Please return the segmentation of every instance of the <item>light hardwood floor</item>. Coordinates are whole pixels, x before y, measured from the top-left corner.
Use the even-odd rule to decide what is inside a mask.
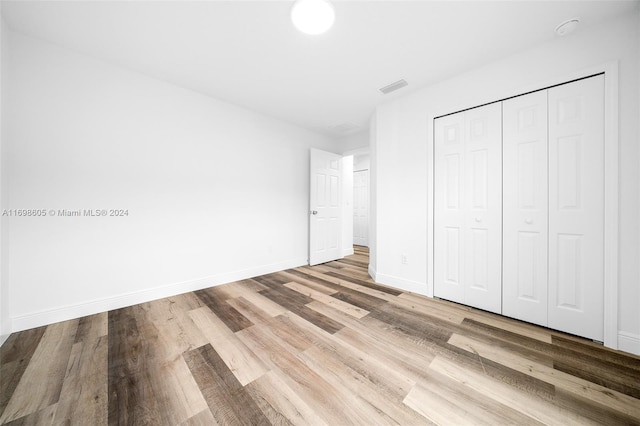
[[[367,275],[368,252],[356,247],[356,254],[339,261],[313,267],[302,267],[13,334],[1,348],[0,423],[16,425],[49,424],[105,425],[237,425],[300,424],[306,425],[539,424],[567,425],[572,424],[640,424],[640,359],[577,338],[455,304],[376,285]]]

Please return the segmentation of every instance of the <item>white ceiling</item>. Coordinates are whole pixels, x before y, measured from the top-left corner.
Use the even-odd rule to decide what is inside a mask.
[[[351,133],[366,129],[368,120],[377,105],[390,99],[557,37],[554,33],[555,26],[568,18],[578,17],[582,20],[577,32],[618,15],[632,13],[639,5],[636,1],[335,1],[336,20],[333,28],[325,35],[311,36],[296,32],[289,19],[291,1],[14,1],[2,0],[2,16],[12,30],[38,37],[184,87],[332,136],[346,134],[332,127],[356,125]],[[389,95],[382,95],[377,89],[402,78],[409,82],[409,86]]]

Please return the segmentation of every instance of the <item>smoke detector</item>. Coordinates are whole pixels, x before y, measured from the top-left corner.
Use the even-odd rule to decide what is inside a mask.
[[[560,36],[564,36],[574,31],[577,27],[580,22],[581,21],[577,18],[574,18],[567,20],[558,25],[555,29],[556,34]]]

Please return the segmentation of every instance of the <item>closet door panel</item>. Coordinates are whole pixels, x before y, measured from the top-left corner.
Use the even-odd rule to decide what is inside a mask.
[[[465,229],[465,302],[469,305],[497,313],[501,312],[502,269],[501,265],[502,225],[502,138],[501,103],[495,103],[465,111],[464,181]]]
[[[434,125],[435,189],[434,194],[435,199],[434,234],[434,296],[465,304],[464,277],[464,231],[463,227],[464,211],[463,198],[464,138],[464,113],[459,113],[436,119]]]
[[[604,219],[604,76],[601,75],[549,89],[549,302],[548,309],[549,327],[597,340],[603,341]]]
[[[542,325],[547,325],[547,301],[548,267],[547,260],[548,238],[548,200],[547,117],[547,90],[517,97],[503,102],[503,282],[503,315]]]

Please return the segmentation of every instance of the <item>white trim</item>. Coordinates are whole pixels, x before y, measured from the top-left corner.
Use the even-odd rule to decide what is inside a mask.
[[[572,72],[534,84],[530,84],[513,91],[504,91],[493,98],[477,103],[480,105],[511,97],[604,72],[605,76],[605,142],[605,159],[605,189],[604,212],[605,219],[604,238],[605,257],[604,262],[604,290],[603,298],[604,316],[604,345],[613,349],[618,349],[619,337],[618,327],[619,247],[619,160],[618,83],[619,79],[618,62],[614,61]],[[433,118],[470,107],[470,105],[458,105],[458,107],[428,116],[427,151],[430,158],[427,158],[428,176],[430,180],[427,185],[428,199],[431,204],[427,210],[427,286],[427,295],[433,298],[434,276],[434,206],[433,153],[434,145]]]
[[[626,332],[620,331],[617,336],[618,342],[618,349],[623,351],[637,355],[640,355],[640,335]]]
[[[618,63],[614,62],[603,66],[605,74],[605,117],[604,122],[605,130],[604,169],[604,257],[604,292],[603,297],[604,313],[604,345],[617,350],[619,346],[618,329],[619,249],[619,135],[618,108]]]
[[[433,234],[435,229],[434,218],[435,211],[434,209],[435,197],[434,193],[435,171],[434,159],[435,155],[435,145],[434,120],[435,116],[429,116],[427,124],[427,134],[432,136],[427,142],[427,152],[429,157],[427,159],[427,200],[428,205],[427,210],[427,283],[427,290],[426,295],[429,297],[434,297],[434,266],[435,250]]]
[[[32,328],[103,312],[176,295],[253,277],[297,267],[307,265],[307,258],[302,258],[241,270],[230,272],[189,281],[176,283],[121,295],[58,308],[41,311],[17,317],[11,318],[12,331],[16,332]]]
[[[377,272],[369,263],[368,270],[369,275],[373,280],[373,281],[377,283]]]
[[[375,282],[381,284],[385,285],[390,286],[403,291],[407,291],[422,295],[425,295],[426,287],[424,282],[413,281],[398,277],[390,275],[378,273],[374,279]]]
[[[0,348],[8,338],[9,336],[9,334],[5,335],[0,335]]]
[[[364,155],[370,155],[370,149],[367,145],[367,147],[362,147],[354,149],[348,150],[342,153],[343,156],[347,156],[351,155],[355,156]]]

